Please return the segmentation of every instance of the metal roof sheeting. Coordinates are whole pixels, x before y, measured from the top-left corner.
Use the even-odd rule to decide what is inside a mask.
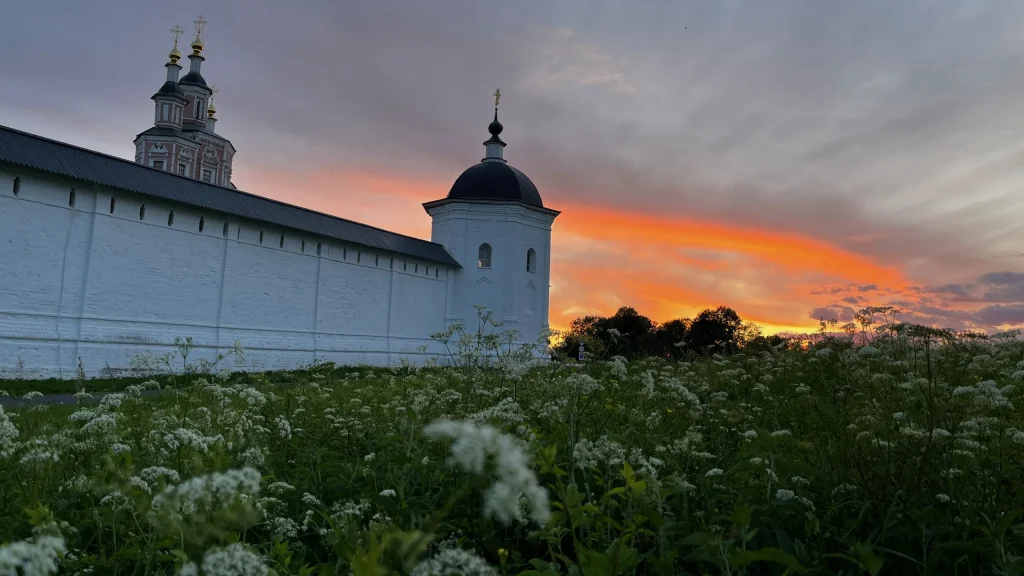
[[[9,128],[0,125],[0,161],[127,191],[146,195],[243,218],[265,222],[325,237],[457,267],[461,266],[441,244],[410,237],[299,207],[143,166],[133,162]]]

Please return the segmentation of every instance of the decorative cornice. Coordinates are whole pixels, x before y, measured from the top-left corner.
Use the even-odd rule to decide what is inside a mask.
[[[498,200],[472,199],[446,199],[437,200],[424,203],[423,205],[428,214],[437,208],[446,206],[457,205],[494,206],[508,208],[517,208],[547,215],[549,215],[553,218],[558,216],[562,212],[552,209],[538,206],[520,201]]]

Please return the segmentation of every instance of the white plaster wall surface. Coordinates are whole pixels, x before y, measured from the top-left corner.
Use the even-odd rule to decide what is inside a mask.
[[[520,333],[519,342],[535,342],[541,331],[548,328],[548,299],[550,272],[550,237],[554,215],[531,209],[519,204],[468,201],[447,203],[430,209],[433,220],[432,241],[443,244],[458,256],[464,268],[453,272],[453,299],[446,319],[448,323],[463,322],[469,330],[477,327],[477,312],[472,306],[479,304],[494,312],[493,318],[504,322],[504,329],[517,329]],[[478,268],[478,248],[485,243],[492,247],[491,268]],[[531,247],[537,252],[537,272],[528,272],[526,265],[527,252]],[[531,298],[531,285],[534,292],[532,310],[529,305]]]
[[[94,187],[6,166],[0,168],[0,377],[73,377],[79,357],[88,376],[111,374],[128,367],[133,356],[140,353],[161,354],[173,350],[173,338],[192,336],[196,345],[192,359],[211,358],[241,340],[251,369],[287,369],[319,359],[347,363],[396,364],[402,357],[417,361],[419,345],[428,344],[428,355],[442,352],[428,335],[443,330],[450,270],[408,259],[398,254],[362,251],[360,264],[354,261],[359,248],[266,225],[164,203],[139,195]],[[13,194],[11,184],[15,175],[21,177],[18,197]],[[75,187],[75,207],[69,206],[69,191]],[[225,220],[230,228],[226,238],[222,233]],[[114,214],[109,213],[111,197],[115,198]],[[168,226],[168,214],[174,210],[173,224]],[[138,217],[144,203],[145,219]],[[286,245],[278,246],[283,232]]]

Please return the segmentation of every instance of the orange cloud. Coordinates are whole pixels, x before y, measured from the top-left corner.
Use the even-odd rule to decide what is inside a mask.
[[[581,206],[566,207],[556,224],[559,231],[567,231],[584,236],[628,243],[632,245],[657,244],[685,247],[694,247],[743,254],[791,269],[813,271],[851,281],[881,284],[889,286],[904,286],[908,284],[898,269],[877,264],[865,257],[847,252],[819,240],[787,232],[751,229],[723,223],[624,212],[616,210]]]
[[[899,269],[880,264],[817,239],[786,231],[757,229],[724,222],[710,222],[681,217],[630,212],[593,205],[563,204],[554,207],[562,211],[554,226],[550,322],[555,329],[565,329],[574,318],[588,314],[611,315],[620,305],[632,306],[657,321],[693,316],[703,308],[730,305],[745,318],[760,323],[769,332],[813,329],[818,323],[807,316],[810,309],[834,303],[835,295],[810,293],[827,283],[877,284],[900,294],[909,284]],[[243,188],[258,194],[409,235],[429,238],[430,222],[419,203],[444,197],[451,182],[395,176],[365,169],[312,170],[298,174],[252,169],[252,180],[240,182]]]

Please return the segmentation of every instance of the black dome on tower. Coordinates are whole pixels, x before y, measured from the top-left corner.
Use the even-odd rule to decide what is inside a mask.
[[[509,165],[502,157],[502,149],[505,145],[499,136],[503,129],[495,110],[495,117],[488,127],[491,138],[484,142],[488,155],[479,163],[465,170],[455,181],[446,198],[451,199],[506,201],[517,201],[543,208],[542,199],[535,185],[524,173]]]
[[[524,173],[502,162],[490,162],[484,161],[465,170],[456,180],[447,196],[448,199],[467,199],[520,201],[543,208],[542,199],[536,187]]]
[[[207,83],[200,73],[196,72],[190,72],[180,79],[179,84],[194,85],[204,87],[204,88],[208,87]]]
[[[180,98],[184,98],[184,92],[177,82],[169,80],[163,84],[154,97],[161,95],[175,96]]]

